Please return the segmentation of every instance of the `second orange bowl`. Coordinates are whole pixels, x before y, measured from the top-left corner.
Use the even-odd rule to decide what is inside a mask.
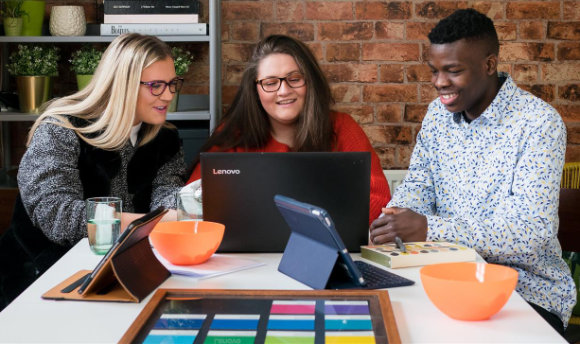
[[[150,234],[151,243],[161,256],[173,264],[178,265],[191,265],[203,263],[210,258],[213,253],[217,250],[223,238],[225,227],[223,224],[206,221],[169,221],[167,222],[159,222]]]

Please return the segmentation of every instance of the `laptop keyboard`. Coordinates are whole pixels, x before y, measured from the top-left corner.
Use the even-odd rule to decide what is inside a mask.
[[[414,281],[408,279],[385,270],[362,261],[358,260],[354,262],[357,267],[366,281],[367,284],[366,289],[374,289],[391,288],[396,287],[413,285]]]

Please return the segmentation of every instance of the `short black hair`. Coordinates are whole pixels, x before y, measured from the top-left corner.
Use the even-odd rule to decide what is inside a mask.
[[[499,40],[492,20],[485,15],[473,9],[459,9],[440,21],[431,31],[428,35],[431,44],[442,44],[451,43],[461,39],[474,40],[485,40],[490,46],[491,52],[498,54],[499,50]]]

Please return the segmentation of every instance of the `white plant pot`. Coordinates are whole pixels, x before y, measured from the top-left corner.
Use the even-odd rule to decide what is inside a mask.
[[[83,6],[53,6],[51,10],[49,25],[49,29],[52,36],[83,36],[86,31],[86,22],[84,10]]]

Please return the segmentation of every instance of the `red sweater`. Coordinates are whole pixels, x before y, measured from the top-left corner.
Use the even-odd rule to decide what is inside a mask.
[[[370,203],[369,224],[380,215],[382,206],[383,208],[390,200],[391,196],[388,184],[381,167],[379,159],[369,141],[367,136],[357,123],[347,114],[343,113],[332,113],[333,119],[333,124],[337,141],[333,151],[339,151],[343,152],[354,151],[367,151],[371,153]],[[239,147],[230,149],[225,152],[291,152],[290,147],[271,138],[269,142],[263,147],[255,149],[246,149]],[[198,163],[189,179],[188,184],[200,178],[201,173],[199,164]],[[218,147],[213,147],[208,151],[219,151]]]

